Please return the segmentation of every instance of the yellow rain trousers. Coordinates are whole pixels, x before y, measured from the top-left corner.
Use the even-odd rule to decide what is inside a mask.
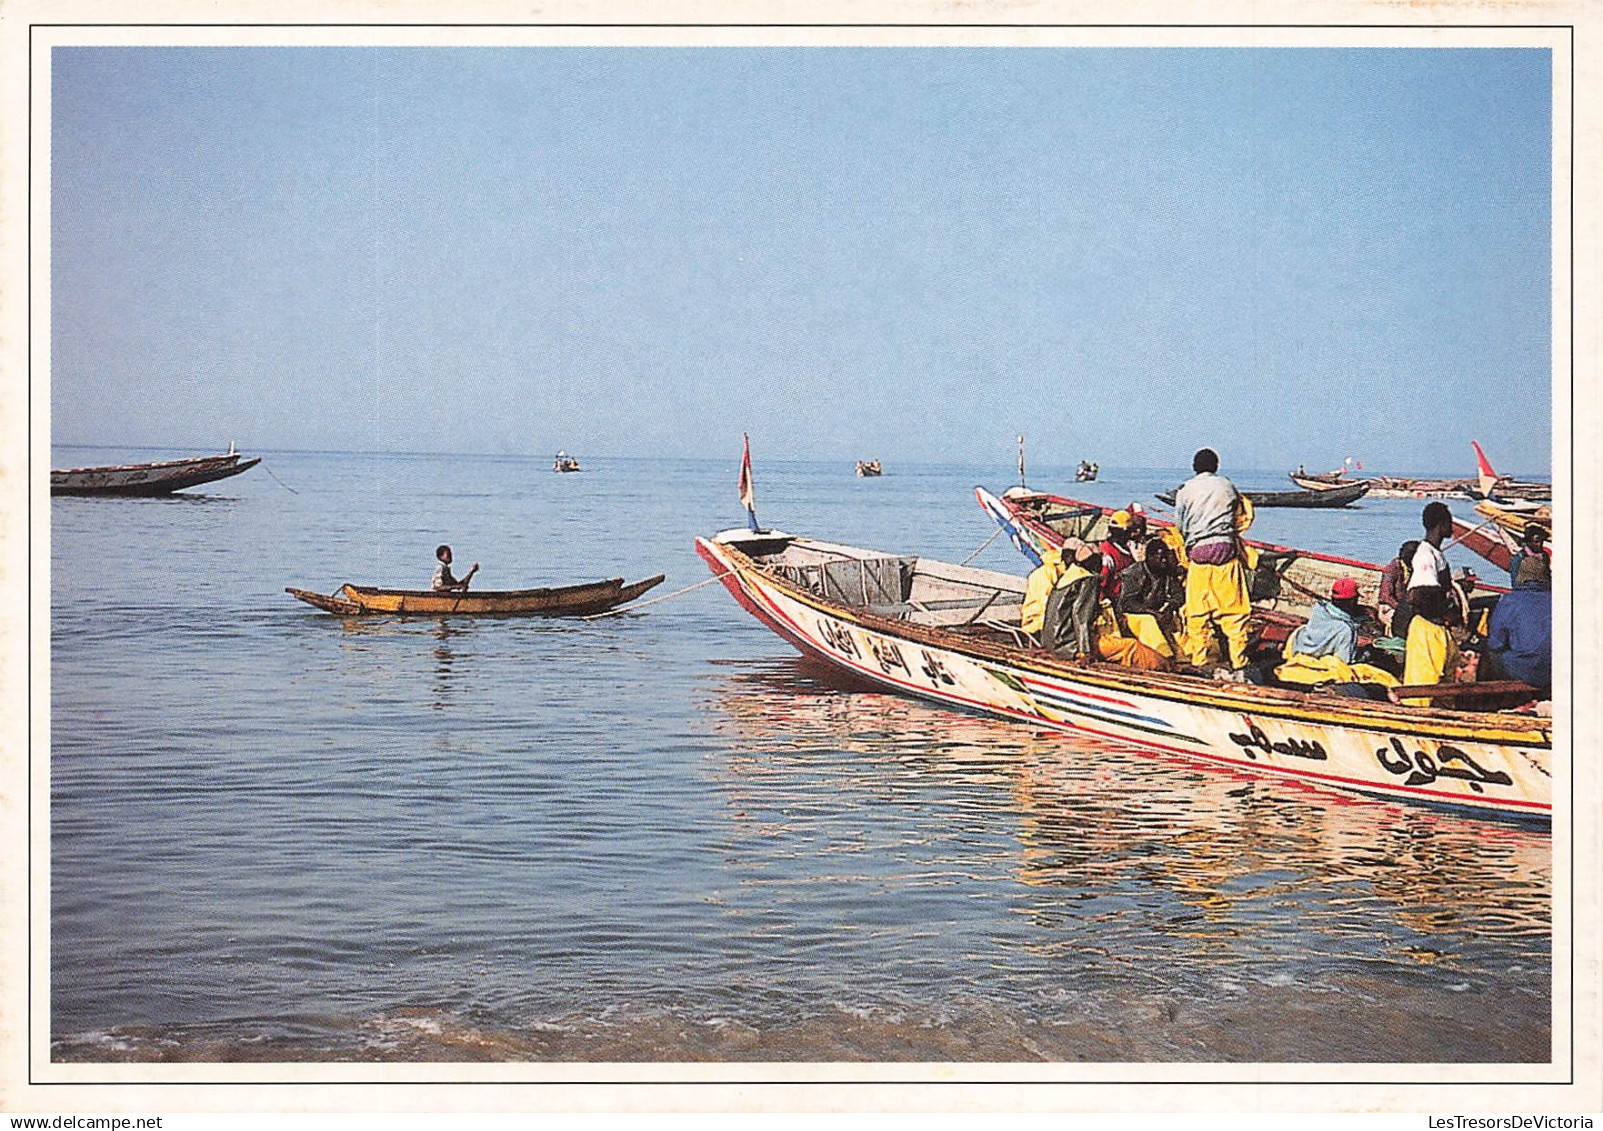
[[[1142,644],[1156,652],[1161,656],[1172,659],[1175,654],[1161,628],[1155,615],[1148,613],[1126,613],[1124,619],[1132,636]]]
[[[1197,667],[1207,666],[1212,625],[1217,626],[1227,643],[1230,666],[1236,669],[1246,667],[1250,602],[1245,566],[1239,556],[1222,565],[1190,564],[1187,574],[1184,615],[1192,662]]]
[[[1142,671],[1166,671],[1172,668],[1171,661],[1137,640],[1112,634],[1102,634],[1097,637],[1095,643],[1098,656],[1104,660]]]
[[[1094,628],[1096,653],[1103,660],[1144,671],[1172,671],[1172,654],[1157,625],[1156,618],[1149,614],[1138,614],[1124,618],[1132,634],[1127,637],[1121,629],[1110,602],[1102,600]],[[1162,646],[1162,652],[1140,637],[1137,624],[1138,619],[1148,622],[1151,632]]]
[[[1258,550],[1237,539],[1235,558],[1222,565],[1209,565],[1190,562],[1182,549],[1178,556],[1187,566],[1186,596],[1183,612],[1192,665],[1204,668],[1210,664],[1211,626],[1216,624],[1227,645],[1230,667],[1238,670],[1245,667],[1251,607],[1246,570],[1257,567]],[[1240,497],[1236,524],[1237,534],[1243,534],[1255,521],[1255,508],[1249,499]]]
[[[1421,616],[1416,616],[1410,621],[1405,649],[1405,665],[1402,683],[1406,685],[1426,685],[1440,683],[1450,678],[1459,651],[1448,629]],[[1407,698],[1402,703],[1417,706],[1431,706],[1431,700],[1422,698]]]

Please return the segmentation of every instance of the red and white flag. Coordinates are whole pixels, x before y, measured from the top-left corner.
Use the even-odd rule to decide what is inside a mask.
[[[749,436],[743,433],[743,455],[738,482],[740,501],[747,510],[751,529],[756,531],[757,527],[755,516]]]

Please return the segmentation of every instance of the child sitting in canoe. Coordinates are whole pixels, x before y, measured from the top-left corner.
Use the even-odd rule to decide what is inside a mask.
[[[451,546],[443,544],[437,547],[436,554],[439,563],[434,572],[431,589],[437,592],[448,591],[466,591],[473,576],[479,568],[479,564],[475,562],[463,578],[458,579],[453,576],[450,566],[453,560]]]

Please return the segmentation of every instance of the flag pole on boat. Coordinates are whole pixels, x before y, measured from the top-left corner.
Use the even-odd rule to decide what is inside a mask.
[[[754,532],[761,532],[755,515],[749,442],[749,435],[743,432],[743,455],[739,478],[739,494],[742,505],[747,509],[749,529]]]
[[[1017,437],[1018,449],[1018,461],[1019,485],[1022,489],[1026,486],[1025,477],[1024,438],[1022,434]]]

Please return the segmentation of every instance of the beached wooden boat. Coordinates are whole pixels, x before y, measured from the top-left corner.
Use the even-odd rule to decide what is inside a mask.
[[[260,457],[245,459],[232,450],[227,454],[138,464],[51,470],[51,495],[158,496],[241,474],[260,463]]]
[[[1076,663],[1020,644],[1016,630],[1026,579],[1001,573],[768,532],[733,530],[696,540],[697,551],[742,607],[800,651],[873,684],[961,709],[1209,764],[1252,776],[1291,778],[1314,786],[1541,821],[1551,816],[1551,723],[1535,714],[1425,708],[1211,680],[1173,673],[1143,673],[1114,665]]]
[[[1431,479],[1379,476],[1356,480],[1339,473],[1304,474],[1290,473],[1287,477],[1298,486],[1309,491],[1329,491],[1352,486],[1356,483],[1368,483],[1368,496],[1376,498],[1402,498],[1470,500],[1476,497],[1477,491],[1476,481],[1471,479]]]
[[[1255,507],[1284,508],[1329,508],[1349,506],[1370,491],[1369,481],[1360,480],[1325,489],[1276,492],[1256,491],[1241,491],[1243,495],[1252,501]],[[1170,506],[1174,506],[1174,492],[1155,494],[1159,500]]]
[[[1327,598],[1333,581],[1348,576],[1358,584],[1360,604],[1373,611],[1377,604],[1383,567],[1375,563],[1249,539],[1243,540],[1260,552],[1259,564],[1248,576],[1255,612],[1271,621],[1298,623],[1307,616],[1316,602]],[[1105,538],[1113,508],[1015,487],[999,497],[977,486],[975,493],[980,506],[1009,536],[1016,548],[1033,564],[1040,564],[1042,548],[1059,548],[1069,535],[1095,543]],[[1477,580],[1476,593],[1503,593],[1506,589]],[[1152,514],[1147,519],[1153,531],[1174,525]]]
[[[562,587],[499,591],[436,592],[429,590],[400,590],[347,584],[331,596],[287,586],[285,591],[300,600],[321,609],[344,616],[382,614],[386,615],[561,616],[585,615],[602,612],[634,600],[663,581],[662,574],[628,585],[620,578]]]

